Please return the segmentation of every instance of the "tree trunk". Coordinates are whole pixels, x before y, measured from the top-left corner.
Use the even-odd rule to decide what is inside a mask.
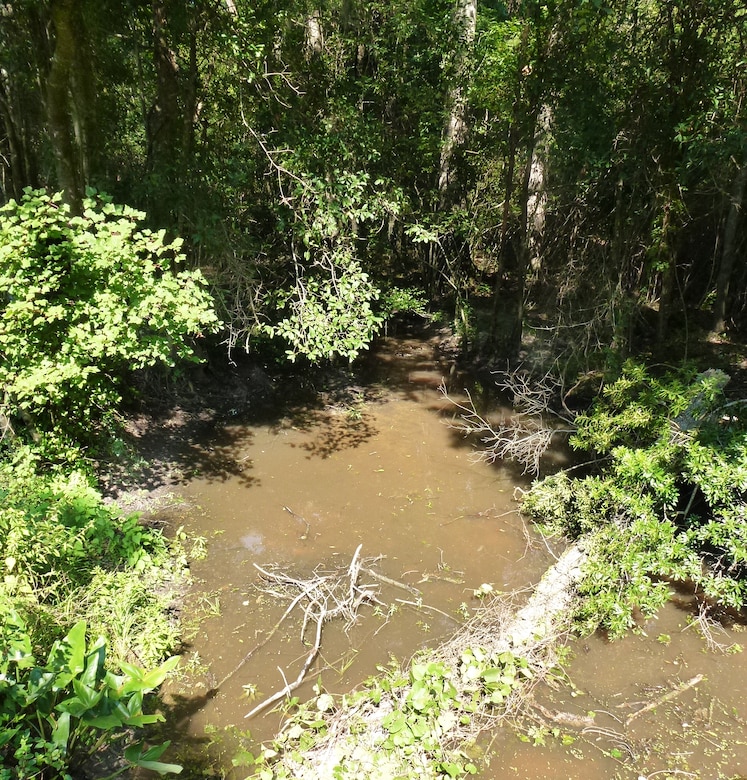
[[[468,77],[469,53],[473,43],[476,30],[477,0],[458,0],[458,5],[455,15],[455,22],[459,35],[459,45],[455,55],[457,62],[453,84],[449,94],[449,113],[443,130],[438,181],[439,204],[442,209],[448,205],[454,181],[454,156],[456,149],[463,144],[467,134],[466,113],[466,85]]]
[[[722,256],[717,281],[717,291],[713,314],[713,321],[712,330],[718,334],[726,329],[726,321],[731,281],[738,248],[738,229],[742,215],[742,209],[747,182],[747,150],[735,177],[733,184],[728,214],[724,230]]]
[[[676,255],[672,246],[671,239],[672,226],[671,217],[672,201],[668,199],[664,206],[664,212],[662,220],[661,236],[658,245],[658,255],[661,266],[660,275],[661,284],[659,298],[659,306],[657,318],[656,345],[661,349],[666,339],[674,294],[676,267]]]
[[[0,184],[1,199],[20,198],[24,186],[29,186],[30,178],[26,163],[27,159],[24,140],[24,128],[18,126],[18,113],[15,108],[11,87],[5,71],[0,70],[0,114],[5,132],[4,149],[0,148],[1,161],[7,173]]]
[[[320,10],[316,9],[309,14],[306,19],[306,55],[308,60],[321,54],[324,46],[324,41],[323,30],[321,20],[321,14]]]
[[[177,158],[180,120],[179,99],[179,70],[175,53],[168,44],[167,15],[164,3],[160,0],[152,0],[153,54],[156,76],[156,99],[149,112],[148,125],[148,156],[151,170],[163,167],[164,163],[171,164]]]
[[[73,115],[71,94],[72,86],[72,73],[76,60],[76,39],[73,16],[76,0],[56,0],[52,3],[51,12],[55,36],[54,50],[46,85],[46,97],[49,131],[54,154],[58,186],[63,191],[65,200],[76,214],[82,209],[83,187],[80,152],[76,143],[73,126]]]
[[[517,253],[517,260],[516,281],[512,311],[512,318],[508,325],[507,352],[507,357],[513,359],[518,356],[521,346],[523,335],[523,320],[525,308],[525,300],[527,276],[530,264],[530,254],[529,191],[532,172],[532,162],[534,158],[535,151],[533,142],[529,150],[525,167],[524,180],[522,193],[521,233]]]
[[[448,114],[443,128],[437,186],[439,211],[448,211],[458,197],[459,172],[455,157],[458,148],[464,144],[468,130],[466,119],[466,88],[469,78],[470,55],[476,32],[477,0],[457,0],[454,22],[458,37],[458,43],[454,53],[455,71],[447,102]],[[443,238],[440,253],[434,248],[432,262],[438,264],[435,269],[437,282],[443,277],[447,280],[455,295],[455,322],[462,338],[467,341],[470,329],[469,312],[465,288],[465,255],[470,251],[453,233]],[[444,256],[447,251],[452,257]]]
[[[527,237],[528,263],[535,272],[541,267],[541,257],[548,196],[547,189],[548,163],[550,152],[552,113],[550,106],[546,104],[541,106],[538,116],[531,160],[527,188]]]

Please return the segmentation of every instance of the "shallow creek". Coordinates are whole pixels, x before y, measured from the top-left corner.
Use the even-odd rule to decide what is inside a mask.
[[[547,548],[526,527],[515,507],[514,490],[527,483],[509,466],[473,462],[473,445],[446,424],[455,411],[437,390],[449,367],[437,363],[435,339],[384,338],[371,361],[371,378],[342,399],[318,408],[285,408],[283,416],[263,424],[236,422],[191,445],[190,461],[197,465],[181,491],[192,508],[185,521],[187,532],[207,538],[207,556],[192,566],[196,584],[188,600],[187,620],[196,622],[184,659],[193,662],[193,673],[170,693],[177,710],[175,726],[198,756],[209,742],[204,730],[249,729],[254,740],[270,739],[283,721],[277,711],[243,719],[255,704],[297,678],[310,648],[301,642],[301,618],[293,613],[263,646],[289,603],[262,592],[257,564],[306,580],[313,572],[348,566],[358,546],[376,572],[419,591],[419,595],[362,575],[360,580],[380,585],[383,608],[362,607],[357,624],[347,629],[336,620],[325,625],[321,652],[297,696],[305,698],[318,678],[328,692],[348,692],[392,658],[405,662],[416,650],[446,637],[480,604],[473,592],[486,582],[501,592],[531,588],[553,560]],[[547,714],[606,710],[570,748],[537,730],[530,739],[547,742],[545,747],[524,743],[508,728],[487,741],[481,776],[489,779],[639,777],[668,767],[687,777],[734,777],[747,772],[744,722],[747,717],[747,654],[706,654],[704,642],[686,622],[689,608],[686,598],[646,628],[648,635],[610,644],[594,637],[576,645],[566,667],[575,686],[538,694]],[[700,673],[704,680],[623,726],[630,713]],[[559,733],[578,736],[579,729],[560,724]],[[738,634],[718,636],[726,645],[739,640]],[[459,393],[463,384],[455,377],[449,391]],[[709,754],[709,742],[720,746],[717,759]],[[228,768],[232,741],[222,754]]]

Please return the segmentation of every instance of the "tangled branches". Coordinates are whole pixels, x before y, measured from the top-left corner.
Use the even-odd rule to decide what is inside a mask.
[[[301,636],[302,643],[309,623],[315,624],[315,637],[312,647],[296,680],[287,683],[284,687],[252,709],[244,718],[250,718],[270,705],[286,696],[301,685],[321,646],[322,628],[325,622],[338,617],[344,618],[346,631],[356,622],[358,610],[363,603],[382,603],[377,599],[378,587],[373,585],[360,585],[358,581],[362,565],[372,563],[360,559],[361,544],[359,545],[347,569],[323,573],[315,571],[310,579],[305,580],[294,578],[288,575],[266,570],[254,564],[268,584],[266,592],[280,599],[292,599],[282,618],[280,623],[299,605],[304,615]]]
[[[450,424],[465,435],[479,435],[483,448],[475,455],[475,459],[491,462],[500,459],[512,459],[523,465],[524,472],[539,473],[541,459],[556,435],[573,433],[573,416],[566,408],[562,413],[552,408],[553,401],[560,396],[560,381],[548,373],[539,380],[533,380],[527,372],[516,370],[497,373],[496,386],[511,395],[514,415],[503,417],[497,426],[478,413],[469,393],[466,405],[456,401],[448,395],[445,385],[440,386],[441,394],[461,411],[460,422]],[[565,427],[551,424],[550,420],[565,423]]]

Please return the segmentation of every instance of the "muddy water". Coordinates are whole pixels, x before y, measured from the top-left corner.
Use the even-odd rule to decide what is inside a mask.
[[[437,363],[434,343],[423,339],[385,339],[374,358],[370,380],[351,393],[328,397],[326,406],[288,408],[282,417],[263,424],[233,423],[192,447],[196,470],[184,490],[195,508],[187,530],[207,539],[207,557],[193,566],[197,585],[188,604],[198,624],[186,654],[195,671],[173,695],[179,706],[178,729],[199,745],[207,729],[250,729],[253,740],[270,739],[282,721],[277,712],[245,720],[243,715],[300,673],[314,635],[310,629],[302,642],[300,617],[292,614],[266,642],[289,603],[263,591],[257,564],[300,579],[346,567],[359,545],[369,568],[418,592],[388,585],[364,573],[361,580],[380,586],[381,607],[362,607],[356,625],[345,627],[336,620],[325,625],[321,653],[297,696],[308,696],[317,679],[330,692],[349,691],[393,657],[403,662],[419,648],[445,637],[478,605],[473,592],[484,582],[505,591],[532,587],[552,560],[544,546],[533,544],[511,498],[521,477],[506,467],[472,462],[472,447],[444,423],[454,412],[436,389],[450,368]],[[492,780],[511,778],[633,778],[657,776],[735,777],[747,773],[744,721],[747,717],[747,654],[706,654],[704,642],[687,620],[692,611],[685,598],[669,608],[641,635],[611,644],[596,636],[574,646],[566,668],[576,688],[547,689],[538,697],[545,714],[564,714],[560,721],[546,721],[568,745],[563,745],[538,723],[526,723],[529,745],[508,729],[488,739],[482,777]],[[632,713],[703,674],[703,679],[626,723]],[[585,726],[568,726],[566,716],[585,717],[597,713]],[[741,639],[736,628],[718,638],[726,646]]]
[[[324,627],[322,652],[299,695],[307,696],[319,674],[327,691],[348,691],[394,657],[401,660],[452,632],[479,603],[473,592],[485,582],[502,591],[529,588],[549,563],[547,550],[532,546],[513,499],[517,478],[510,469],[472,461],[473,446],[446,424],[454,409],[437,390],[446,369],[435,361],[435,342],[388,338],[377,352],[369,382],[319,408],[294,408],[270,423],[228,425],[205,441],[194,444],[195,463],[225,464],[226,468],[197,469],[184,491],[195,507],[188,531],[207,538],[207,557],[192,567],[198,586],[190,601],[192,610],[204,617],[187,653],[206,667],[196,676],[191,693],[180,693],[182,708],[191,714],[181,725],[197,736],[208,726],[249,728],[256,739],[270,738],[280,723],[277,713],[244,720],[244,716],[256,703],[298,677],[309,649],[301,640],[301,616],[292,615],[265,645],[243,662],[279,620],[289,603],[263,592],[257,564],[301,579],[348,565],[358,546],[374,571],[413,590],[392,586],[363,573],[360,581],[380,586],[382,607],[363,607],[354,627],[331,622]]]

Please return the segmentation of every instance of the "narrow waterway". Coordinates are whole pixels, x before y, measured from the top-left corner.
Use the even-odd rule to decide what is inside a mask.
[[[455,410],[437,389],[451,368],[438,362],[435,338],[384,338],[371,359],[368,380],[315,406],[286,407],[281,417],[260,423],[236,421],[191,444],[191,461],[196,465],[183,490],[192,508],[186,519],[187,533],[206,538],[206,557],[192,566],[195,582],[185,621],[194,623],[184,660],[191,671],[170,694],[178,712],[175,724],[189,760],[206,762],[211,749],[226,771],[237,740],[217,738],[226,729],[252,733],[246,744],[271,738],[282,722],[282,714],[270,710],[247,721],[244,714],[297,676],[307,657],[314,630],[301,637],[302,617],[292,613],[272,635],[289,602],[267,591],[257,566],[301,579],[347,567],[359,545],[368,569],[400,584],[395,586],[362,572],[361,579],[379,588],[380,605],[361,607],[355,626],[332,620],[324,626],[322,649],[297,696],[305,698],[317,683],[333,693],[349,691],[392,659],[402,663],[423,646],[448,636],[480,603],[475,593],[484,583],[501,592],[530,589],[554,559],[517,513],[513,492],[525,482],[512,466],[473,461],[473,445],[447,424]],[[528,743],[506,728],[489,741],[483,776],[488,779],[638,777],[663,769],[703,773],[705,761],[714,771],[694,777],[737,777],[747,765],[742,729],[747,712],[747,671],[743,653],[706,654],[704,641],[687,621],[692,612],[686,599],[645,629],[649,635],[611,644],[596,636],[575,646],[566,668],[576,688],[562,687],[539,695],[546,714],[596,715],[584,730],[549,721],[550,729],[528,723]],[[625,725],[630,712],[699,674],[705,679]],[[690,738],[698,727],[721,729],[711,743],[732,746],[717,761]],[[451,378],[450,393],[461,393],[461,379]],[[732,645],[737,628],[720,640]]]

